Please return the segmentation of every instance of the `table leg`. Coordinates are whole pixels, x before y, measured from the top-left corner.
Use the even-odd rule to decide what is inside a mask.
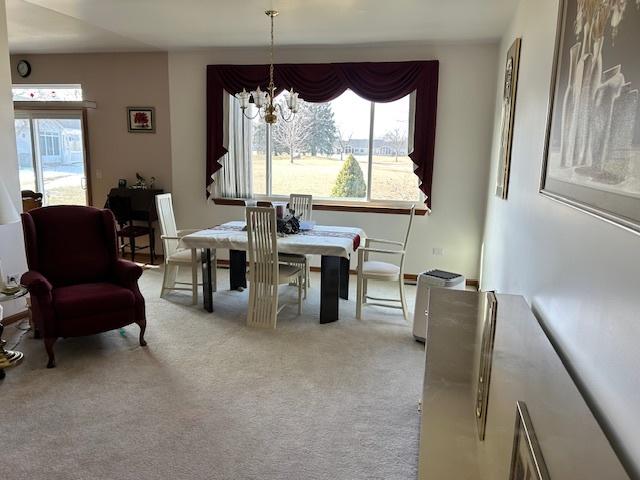
[[[340,287],[339,296],[343,299],[348,300],[349,296],[349,278],[350,262],[349,258],[340,257],[340,279],[339,277]]]
[[[240,290],[246,288],[247,285],[246,280],[246,252],[242,250],[230,250],[230,290]]]
[[[203,248],[201,254],[202,274],[203,296],[204,309],[209,312],[213,312],[213,298],[211,270],[211,250],[207,248]]]
[[[321,291],[320,314],[320,324],[333,322],[339,320],[339,301],[340,279],[341,262],[339,256],[321,256]]]

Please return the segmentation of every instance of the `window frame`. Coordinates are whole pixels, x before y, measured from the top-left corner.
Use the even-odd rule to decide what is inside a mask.
[[[416,185],[419,195],[415,201],[401,200],[377,199],[372,197],[373,162],[374,150],[375,106],[377,102],[369,101],[370,105],[368,149],[367,189],[366,197],[360,200],[357,199],[314,197],[313,204],[325,209],[331,209],[326,207],[360,207],[369,208],[373,210],[389,209],[394,210],[405,210],[415,204],[418,209],[430,213],[430,209],[425,206],[426,196],[419,188],[417,182]],[[254,194],[254,199],[262,202],[285,201],[289,199],[289,195],[274,195],[272,191],[272,133],[270,124],[266,124],[265,160],[266,164],[265,172],[265,194]]]

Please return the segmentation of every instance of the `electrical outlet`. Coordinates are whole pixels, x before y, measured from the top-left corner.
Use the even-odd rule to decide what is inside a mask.
[[[434,247],[432,250],[432,254],[435,256],[443,256],[444,254],[444,249],[441,247]]]

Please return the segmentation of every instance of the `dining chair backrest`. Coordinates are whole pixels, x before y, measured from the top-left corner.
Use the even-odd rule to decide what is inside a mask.
[[[406,249],[412,225],[415,214],[416,207],[414,203],[410,209],[409,218],[410,216],[409,220],[405,237],[403,247],[403,249]]]
[[[161,235],[168,237],[174,237],[171,239],[167,238],[163,239],[163,244],[165,259],[176,252],[178,249],[179,240],[173,238],[177,237],[177,228],[173,209],[171,193],[157,194],[155,198],[159,224],[161,231]]]
[[[289,208],[293,210],[296,216],[302,220],[311,221],[312,217],[312,195],[298,194],[291,194],[289,202]]]
[[[116,219],[116,221],[120,226],[127,225],[132,223],[132,204],[131,197],[121,196],[109,196],[108,201],[108,209],[112,211]]]
[[[267,328],[275,328],[277,319],[277,312],[278,278],[279,272],[277,247],[276,214],[275,208],[269,207],[246,207],[246,215],[249,261],[249,307],[247,322],[248,326]]]
[[[278,284],[278,260],[277,237],[277,222],[275,209],[271,207],[246,207],[246,218],[248,242],[250,276],[254,283]]]

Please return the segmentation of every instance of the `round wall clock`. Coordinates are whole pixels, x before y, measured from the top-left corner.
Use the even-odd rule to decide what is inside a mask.
[[[31,66],[29,62],[25,60],[20,60],[17,65],[17,71],[19,75],[23,78],[25,78],[29,76],[31,72]]]

